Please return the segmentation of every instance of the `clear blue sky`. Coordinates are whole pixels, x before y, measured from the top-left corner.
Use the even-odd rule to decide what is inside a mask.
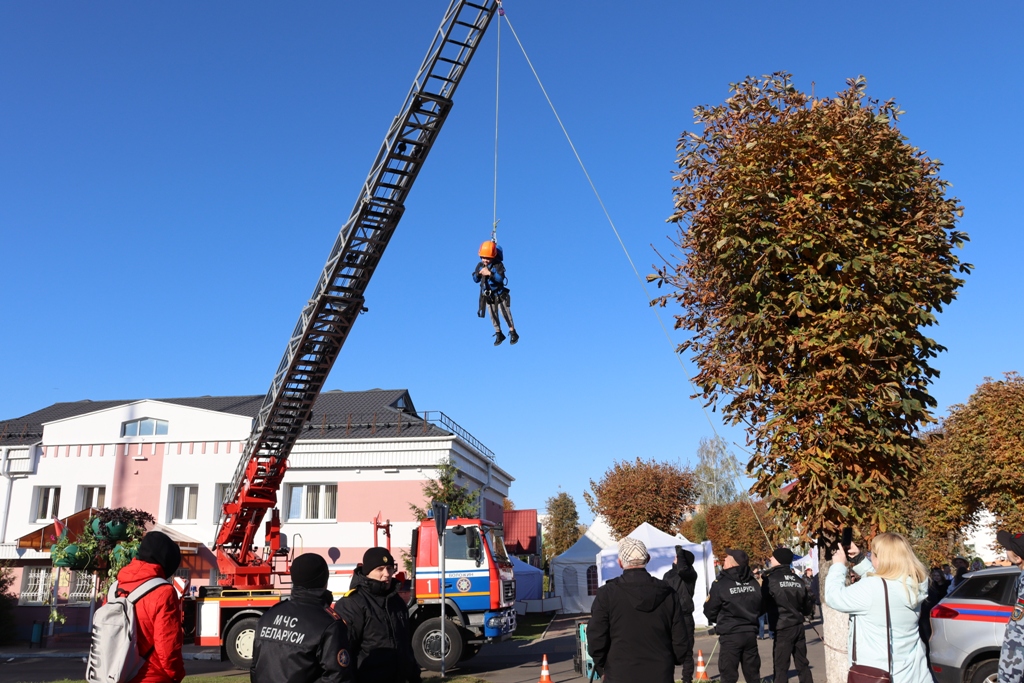
[[[8,1],[0,5],[0,418],[14,418],[58,401],[265,393],[294,324],[439,22],[446,0],[375,2],[80,3]],[[409,199],[405,216],[368,291],[367,304],[328,382],[328,389],[409,388],[418,409],[443,409],[498,453],[498,462],[517,478],[510,495],[520,507],[539,506],[561,486],[590,518],[580,493],[615,460],[642,456],[686,463],[711,430],[617,243],[506,27],[503,31],[499,218],[521,344],[494,349],[489,323],[475,316],[477,291],[469,276],[491,221],[496,34],[493,25],[456,97],[456,105]],[[931,334],[950,349],[936,361],[943,374],[933,388],[942,408],[966,399],[982,378],[1022,368],[1019,262],[1024,252],[1018,197],[1023,187],[1021,2],[719,3],[507,0],[505,6],[642,272],[657,261],[650,245],[667,249],[675,143],[697,104],[722,102],[729,82],[778,70],[792,71],[797,86],[824,94],[843,88],[845,78],[866,74],[871,96],[897,99],[907,113],[900,126],[913,143],[940,159],[967,211],[961,225],[973,240],[961,255],[978,268]],[[728,439],[743,442],[742,432],[724,430]]]

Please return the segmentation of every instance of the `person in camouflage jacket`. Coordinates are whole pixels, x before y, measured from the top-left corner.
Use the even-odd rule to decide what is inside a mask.
[[[1013,610],[1007,625],[1000,655],[998,673],[998,683],[1022,683],[1024,679],[1024,534],[1020,533],[1015,534],[1005,531],[998,531],[996,540],[1006,551],[1007,560],[1022,571],[1016,580]]]

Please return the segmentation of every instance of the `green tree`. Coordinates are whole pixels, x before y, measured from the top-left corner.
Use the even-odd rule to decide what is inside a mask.
[[[437,501],[445,503],[449,506],[449,515],[453,518],[457,517],[472,518],[479,516],[479,493],[460,486],[457,482],[460,473],[453,459],[449,458],[439,463],[436,469],[437,477],[424,482],[422,488],[425,504],[422,508],[410,502],[410,509],[419,521],[425,520],[432,501]]]
[[[637,458],[634,462],[615,462],[598,483],[590,480],[591,492],[584,492],[584,499],[595,514],[603,516],[618,537],[625,536],[644,522],[670,534],[676,533],[685,513],[692,509],[697,499],[697,481],[692,471],[673,464]]]
[[[553,557],[563,553],[577,541],[582,534],[576,503],[570,494],[560,491],[554,496],[548,498],[546,502],[546,518],[543,524],[543,552],[545,564]]]
[[[734,83],[726,103],[694,110],[703,132],[683,134],[679,144],[673,220],[679,228],[674,242],[686,258],[663,266],[648,279],[674,290],[653,302],[663,306],[675,301],[684,308],[675,325],[692,333],[679,351],[693,353],[700,396],[734,424],[744,423],[754,453],[747,467],[756,477],[753,492],[774,500],[783,486],[796,481],[783,511],[795,529],[808,519],[832,534],[851,522],[869,533],[888,527],[920,464],[917,430],[933,420],[928,410],[936,403],[927,390],[937,372],[930,361],[944,348],[922,332],[954,298],[970,268],[954,254],[968,237],[955,226],[963,210],[939,175],[940,163],[908,143],[895,124],[902,113],[892,99],[883,103],[867,97],[865,78],[852,79],[835,97],[816,100],[794,88],[787,73]]]
[[[719,435],[710,439],[701,437],[697,452],[698,463],[694,470],[698,488],[698,500],[701,505],[716,505],[742,500],[744,496],[737,490],[736,481],[741,471],[740,465],[736,457],[728,450],[726,442]]]

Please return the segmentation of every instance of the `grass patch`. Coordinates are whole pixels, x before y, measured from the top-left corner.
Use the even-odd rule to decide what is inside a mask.
[[[534,613],[517,616],[517,627],[512,636],[512,640],[529,641],[534,640],[540,637],[544,632],[553,618],[553,615],[540,614]]]

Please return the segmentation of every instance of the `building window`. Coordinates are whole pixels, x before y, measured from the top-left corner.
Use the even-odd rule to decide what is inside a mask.
[[[214,522],[219,524],[222,514],[223,508],[223,504],[229,502],[228,499],[230,484],[224,483],[220,483],[216,485],[215,494],[213,514]]]
[[[80,487],[81,495],[81,503],[78,508],[79,511],[91,508],[101,508],[105,506],[105,486],[84,486]]]
[[[298,484],[289,486],[289,496],[288,521],[320,520],[334,521],[336,517],[337,484]]]
[[[60,496],[60,487],[36,487],[35,522],[48,522],[54,517],[58,516]]]
[[[587,595],[592,596],[596,595],[598,590],[598,570],[596,565],[590,565],[587,570]]]
[[[159,436],[168,434],[168,422],[151,418],[144,418],[142,419],[122,423],[121,434],[122,437],[148,436]]]
[[[20,599],[21,604],[44,604],[50,600],[52,588],[52,573],[50,567],[31,567],[25,569],[22,589]]]
[[[171,487],[169,519],[170,523],[196,521],[198,490],[198,485],[179,485]]]
[[[87,604],[92,601],[94,592],[94,586],[96,578],[94,574],[82,571],[75,571],[72,575],[68,597],[68,604]]]

